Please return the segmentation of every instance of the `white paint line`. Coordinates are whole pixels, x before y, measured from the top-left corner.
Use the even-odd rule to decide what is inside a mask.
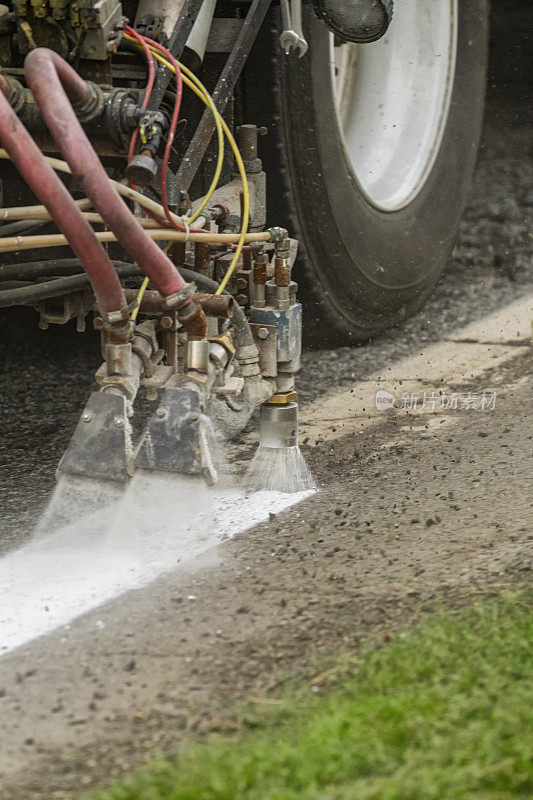
[[[309,496],[310,491],[292,495],[273,492],[259,492],[246,496],[242,492],[207,489],[204,484],[199,491],[199,479],[154,475],[136,477],[123,499],[108,507],[107,512],[92,513],[70,525],[65,525],[50,536],[40,536],[18,550],[9,553],[0,560],[0,654],[5,653],[57,628],[129,590],[139,588],[228,539]]]
[[[456,332],[448,338],[458,340],[462,339],[483,342],[505,343],[505,342],[530,340],[532,336],[533,308],[533,295],[529,294],[523,297],[497,311],[492,314],[475,321]]]
[[[513,303],[491,316],[453,332],[447,340],[431,344],[415,354],[396,361],[362,381],[355,380],[353,388],[316,401],[302,408],[300,419],[301,433],[332,440],[352,432],[358,432],[385,421],[384,413],[376,409],[376,392],[380,389],[390,392],[396,399],[396,414],[402,394],[416,392],[423,394],[424,390],[441,392],[451,385],[460,385],[528,351],[531,346],[494,343],[494,339],[502,342],[525,341],[531,334],[531,321],[533,317],[533,294]],[[428,407],[426,413],[435,410]]]
[[[61,485],[56,491],[56,501],[52,507],[56,515],[76,509],[76,522],[62,526],[50,536],[41,532],[29,544],[0,558],[0,653],[4,653],[70,622],[78,616],[132,589],[139,588],[261,521],[305,499],[310,491],[293,495],[260,492],[247,496],[236,491],[210,490],[193,479],[138,474],[123,498],[109,497],[104,508],[101,492],[96,490],[84,515],[82,506],[74,504],[71,488],[61,499]],[[395,392],[459,384],[526,351],[526,347],[479,343],[479,341],[503,342],[522,340],[528,336],[533,304],[533,296],[529,296],[482,320],[455,332],[448,341],[432,344],[422,352],[391,364],[390,368],[354,385],[353,389],[311,404],[302,410],[302,428],[330,439],[380,423],[385,417],[376,410],[375,397],[378,387]],[[462,339],[478,341],[465,344]]]

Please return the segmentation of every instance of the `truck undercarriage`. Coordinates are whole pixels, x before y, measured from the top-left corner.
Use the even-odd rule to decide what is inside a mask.
[[[76,319],[80,332],[90,311],[95,329],[101,331],[103,363],[95,376],[100,389],[91,395],[58,473],[124,482],[137,467],[203,475],[210,484],[217,481],[204,430],[205,414],[219,414],[233,434],[245,425],[255,406],[263,406],[263,438],[272,446],[296,446],[297,408],[294,376],[299,367],[301,343],[301,310],[291,272],[298,244],[283,227],[266,228],[266,177],[257,154],[258,127],[250,123],[237,126],[238,145],[231,132],[232,114],[223,115],[270,3],[256,0],[247,11],[218,19],[229,53],[211,96],[182,58],[199,68],[210,36],[218,37],[213,21],[214,3],[186,0],[167,9],[144,2],[135,11],[135,28],[129,27],[120,3],[15,5],[7,17],[4,33],[0,133],[3,158],[10,158],[42,205],[4,207],[1,249],[6,254],[31,249],[45,254],[45,260],[2,264],[1,305],[31,305],[38,311],[41,327]],[[132,448],[130,416],[140,386],[153,398],[160,394],[158,407],[136,447]],[[214,133],[217,139],[214,175],[206,192],[191,201],[192,185]],[[191,136],[180,135],[179,126],[198,113],[191,100],[196,96],[206,108]],[[77,258],[54,258],[55,248],[70,245]],[[35,233],[35,229],[54,222],[60,233]],[[75,202],[68,188],[79,187],[85,196]],[[229,171],[224,139],[232,155]]]
[[[455,0],[438,0],[429,28],[410,43],[409,64],[420,49],[420,87],[413,91],[420,147],[412,149],[412,108],[393,99],[389,115],[404,114],[400,133],[386,131],[389,154],[378,136],[373,113],[388,105],[386,50],[365,50],[333,37],[301,0],[281,0],[279,12],[269,0],[198,0],[119,2],[115,0],[14,0],[12,7],[0,6],[0,175],[2,182],[0,245],[0,308],[22,304],[36,309],[41,328],[73,321],[82,332],[88,316],[101,336],[103,363],[96,375],[98,390],[91,395],[59,469],[60,474],[125,482],[137,467],[203,475],[212,484],[218,478],[207,446],[206,419],[212,419],[226,436],[242,430],[256,407],[261,407],[261,444],[271,449],[297,448],[297,397],[294,379],[300,365],[303,314],[292,272],[301,239],[305,253],[300,273],[308,302],[308,319],[322,341],[341,335],[352,341],[363,340],[402,319],[421,305],[437,278],[453,238],[473,163],[481,115],[472,113],[456,134],[457,115],[470,100],[452,101],[462,78],[456,67],[474,12]],[[403,84],[409,86],[414,75],[398,71],[398,53],[388,45],[415,31],[412,4],[401,6],[385,40]],[[130,418],[139,389],[160,402],[139,442],[132,446]],[[437,214],[432,187],[452,157],[460,178],[442,191],[443,214]],[[484,31],[464,57],[479,59],[477,78],[467,63],[470,93],[484,83]],[[356,83],[365,77],[365,53],[379,57],[369,74],[373,86],[381,69],[386,83],[373,95]],[[464,163],[448,150],[447,139],[467,154]],[[436,246],[424,232],[424,214],[432,221]],[[258,141],[268,130],[264,164],[258,154]],[[311,480],[303,467],[297,488],[308,488]],[[434,46],[427,48],[428,34],[436,31]],[[355,140],[348,121],[356,114]]]

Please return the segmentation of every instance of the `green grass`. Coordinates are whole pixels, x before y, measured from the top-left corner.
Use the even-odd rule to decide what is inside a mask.
[[[235,738],[216,737],[206,744],[188,745],[175,761],[153,761],[146,770],[105,791],[90,794],[91,800],[471,800],[515,800],[533,797],[533,686],[533,621],[528,594],[483,602],[458,614],[440,613],[429,618],[421,627],[380,650],[370,652],[358,659],[340,659],[334,689],[318,697],[306,686],[291,691],[274,712],[265,712]]]

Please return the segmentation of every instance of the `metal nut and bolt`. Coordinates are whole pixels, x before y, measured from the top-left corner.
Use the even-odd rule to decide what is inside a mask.
[[[239,146],[242,158],[246,161],[251,161],[257,158],[257,141],[258,135],[263,136],[267,134],[267,127],[262,127],[258,128],[255,124],[245,124],[238,127],[237,131],[239,138]]]
[[[174,322],[173,318],[167,315],[161,317],[160,321],[160,325],[162,329],[166,330],[170,330],[173,326]]]
[[[124,427],[125,423],[125,421],[123,417],[117,416],[114,419],[114,421],[117,427],[120,427],[118,428]]]
[[[269,336],[269,332],[267,328],[263,327],[262,327],[257,330],[257,334],[258,338],[262,340],[266,340]]]

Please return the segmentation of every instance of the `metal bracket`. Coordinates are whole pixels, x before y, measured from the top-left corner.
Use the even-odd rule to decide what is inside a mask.
[[[128,467],[131,454],[131,436],[126,407],[126,397],[118,394],[93,392],[90,396],[66,451],[58,467],[57,475],[65,474],[109,480],[125,481],[129,474]]]
[[[149,423],[148,429],[141,443],[136,458],[136,467],[194,474],[203,472],[200,424],[201,418],[201,401],[198,392],[185,388],[165,388],[162,394],[159,406]]]

